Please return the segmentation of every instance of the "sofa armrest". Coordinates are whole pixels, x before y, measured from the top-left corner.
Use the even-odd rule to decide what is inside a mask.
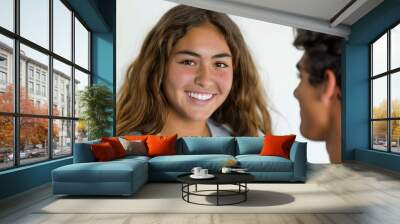
[[[95,162],[96,160],[91,150],[91,145],[100,143],[100,140],[93,140],[95,141],[91,141],[79,143],[75,143],[74,146],[73,163],[78,163]]]
[[[299,142],[295,141],[292,145],[290,152],[290,159],[293,163],[294,169],[293,173],[293,177],[295,181],[305,181],[306,179],[307,165],[307,143],[303,142]]]

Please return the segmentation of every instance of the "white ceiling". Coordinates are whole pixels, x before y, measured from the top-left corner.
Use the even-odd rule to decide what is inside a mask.
[[[382,0],[167,0],[174,2],[231,14],[289,26],[321,32],[339,36],[346,37],[351,33],[351,25],[357,21],[363,16],[384,1]],[[346,10],[341,10],[349,4]]]

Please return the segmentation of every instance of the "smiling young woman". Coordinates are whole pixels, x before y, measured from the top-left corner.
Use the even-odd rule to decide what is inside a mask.
[[[169,10],[149,33],[144,41],[139,55],[129,67],[124,81],[117,98],[117,135],[133,133],[168,135],[177,134],[179,136],[221,136],[234,135],[257,136],[261,132],[269,135],[271,123],[264,95],[255,66],[238,27],[227,15],[215,12],[187,6],[180,5]]]

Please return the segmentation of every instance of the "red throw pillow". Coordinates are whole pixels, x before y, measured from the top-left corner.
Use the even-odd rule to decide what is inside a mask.
[[[104,142],[97,144],[93,144],[91,145],[91,149],[97,161],[107,161],[112,160],[117,158],[117,157],[114,150],[112,146],[109,142]]]
[[[275,136],[271,135],[266,135],[264,138],[264,144],[262,149],[261,150],[260,155],[265,156],[280,156],[285,158],[290,159],[290,149],[296,137],[296,135]]]
[[[153,156],[170,155],[174,155],[176,154],[176,150],[175,145],[177,137],[177,134],[176,134],[172,136],[158,136],[150,135],[148,136],[146,141],[148,149],[148,156],[155,157]]]
[[[124,157],[126,156],[126,152],[124,148],[117,137],[103,137],[101,140],[101,142],[106,142],[110,143],[110,144],[114,150],[117,157],[119,158]]]

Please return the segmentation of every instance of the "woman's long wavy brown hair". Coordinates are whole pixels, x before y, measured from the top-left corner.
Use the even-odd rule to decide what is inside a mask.
[[[257,136],[259,130],[266,134],[270,133],[271,122],[263,89],[260,83],[258,72],[240,31],[237,25],[225,14],[183,5],[179,5],[171,9],[160,19],[156,25],[147,35],[138,56],[128,68],[124,82],[118,93],[117,100],[117,134],[120,135],[138,131],[147,134],[157,134],[162,130],[167,116],[167,101],[161,87],[169,56],[176,42],[185,35],[189,29],[207,23],[214,25],[224,37],[232,53],[233,65],[233,84],[229,95],[222,105],[210,117],[218,123],[230,125],[234,136]]]

